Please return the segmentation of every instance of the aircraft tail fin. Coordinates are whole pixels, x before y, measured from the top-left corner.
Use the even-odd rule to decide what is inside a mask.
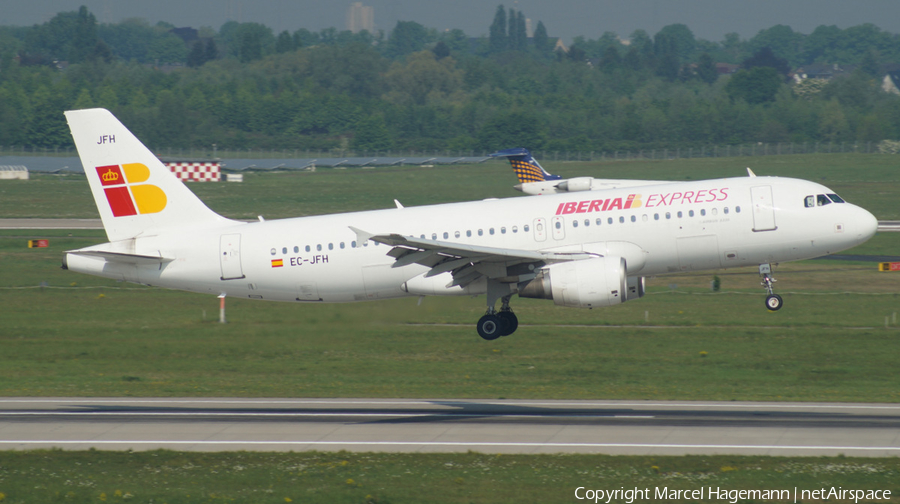
[[[507,157],[520,183],[526,183],[547,181],[554,180],[560,180],[561,176],[551,174],[544,170],[527,149],[523,148],[515,148],[500,151],[490,154],[491,157]]]
[[[98,108],[64,112],[109,241],[114,241],[155,234],[163,230],[176,227],[225,225],[234,222],[220,216],[211,210],[195,195],[146,147],[108,110]]]

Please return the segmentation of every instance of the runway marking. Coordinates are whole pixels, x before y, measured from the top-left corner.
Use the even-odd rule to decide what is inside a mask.
[[[528,442],[417,442],[395,441],[240,441],[233,440],[225,441],[200,440],[188,441],[105,440],[0,440],[0,445],[111,445],[115,444],[136,445],[242,445],[261,446],[265,445],[298,446],[304,445],[315,446],[368,446],[473,447],[548,448],[660,448],[683,449],[714,449],[797,450],[820,451],[830,450],[847,451],[869,451],[876,450],[900,452],[900,446],[814,446],[792,445],[727,445],[705,444],[665,444],[643,443],[562,443],[550,442],[546,443]]]
[[[517,400],[497,402],[483,402],[479,400],[455,399],[399,400],[363,400],[273,399],[112,399],[77,399],[1,398],[0,404],[35,403],[62,404],[224,404],[259,405],[273,404],[278,405],[378,405],[382,406],[393,405],[406,406],[425,405],[435,407],[455,407],[459,405],[484,406],[531,406],[554,407],[625,407],[656,408],[751,409],[847,409],[900,410],[900,404],[851,404],[843,403],[833,404],[811,403],[807,404],[789,403],[694,403],[660,402],[556,402]]]
[[[266,413],[244,412],[135,412],[131,411],[113,412],[98,412],[33,411],[29,412],[0,412],[0,420],[4,417],[51,416],[132,416],[195,417],[372,417],[389,418],[394,417],[411,418],[418,417],[427,418],[432,417],[499,418],[548,418],[579,417],[608,418],[650,419],[656,418],[651,415],[608,415],[585,413],[531,414],[475,413],[456,412],[412,413],[371,413],[359,412],[297,413]]]

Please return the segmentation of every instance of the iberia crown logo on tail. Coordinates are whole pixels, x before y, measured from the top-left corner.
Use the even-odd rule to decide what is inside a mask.
[[[159,187],[149,184],[142,184],[150,178],[150,170],[145,165],[138,163],[103,166],[96,168],[98,174],[113,215],[117,217],[157,213],[161,211],[166,207],[167,201],[166,195]]]

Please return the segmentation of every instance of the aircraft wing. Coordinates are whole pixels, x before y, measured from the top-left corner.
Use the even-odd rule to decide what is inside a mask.
[[[418,238],[396,234],[386,234],[374,235],[352,228],[357,233],[361,241],[367,239],[394,247],[387,254],[396,259],[392,267],[400,267],[412,264],[418,264],[431,268],[424,277],[430,277],[451,271],[453,281],[448,287],[457,286],[464,287],[483,276],[503,282],[517,282],[520,275],[528,275],[545,264],[586,259],[594,256],[584,252],[567,253],[534,251],[489,247]]]

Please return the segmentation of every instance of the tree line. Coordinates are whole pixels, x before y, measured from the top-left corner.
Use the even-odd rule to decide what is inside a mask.
[[[229,22],[218,29],[199,28],[195,39],[187,42],[166,22],[151,26],[140,19],[100,25],[86,8],[60,13],[48,22],[30,27],[0,27],[0,145],[71,146],[62,110],[102,106],[111,110],[152,147],[185,147],[209,145],[238,148],[398,150],[490,150],[518,146],[554,151],[601,151],[765,142],[870,141],[900,138],[900,96],[881,91],[881,78],[900,57],[900,38],[867,24],[843,29],[822,26],[805,36],[779,24],[746,41],[731,33],[721,43],[697,39],[685,24],[668,25],[652,36],[639,29],[624,40],[609,32],[594,40],[577,37],[569,47],[560,50],[542,22],[527,34],[524,13],[499,5],[492,20],[484,20],[488,36],[470,37],[460,30],[441,32],[402,20],[388,34],[326,30],[275,33],[262,24]],[[853,68],[839,77],[791,82],[786,75],[795,68],[812,63],[840,64]],[[741,65],[734,75],[720,75],[715,63]]]

